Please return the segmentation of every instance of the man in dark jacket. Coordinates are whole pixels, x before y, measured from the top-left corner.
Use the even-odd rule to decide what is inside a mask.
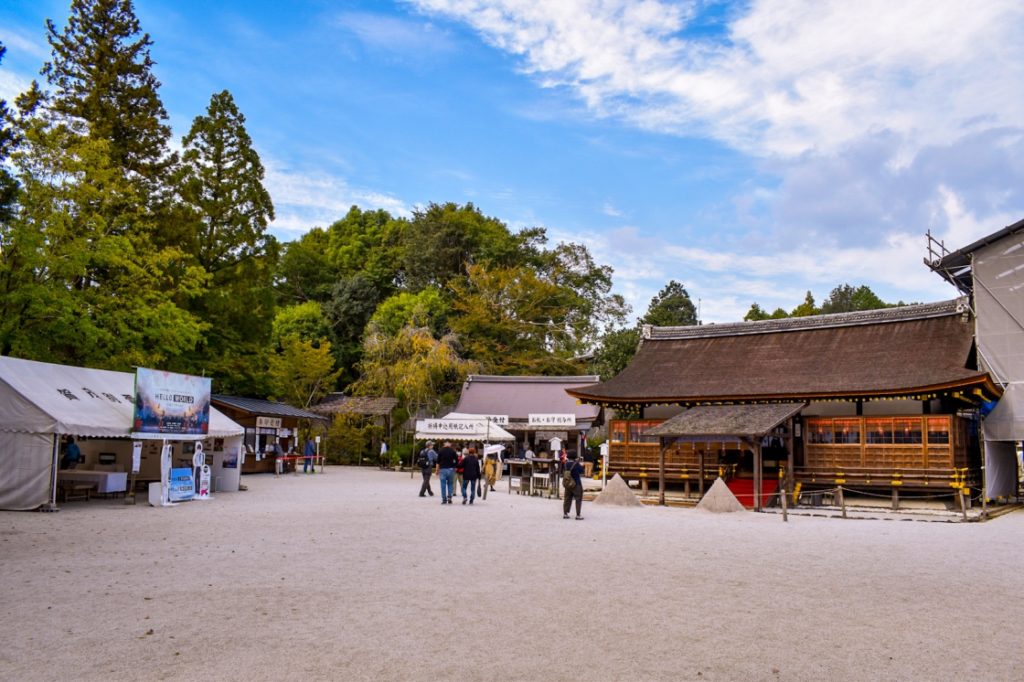
[[[433,448],[434,444],[432,441],[428,441],[426,445],[419,455],[418,463],[421,469],[423,480],[419,496],[422,497],[429,493],[430,497],[434,495],[430,485],[430,481],[438,454]]]
[[[468,485],[470,495],[468,504],[472,505],[476,496],[476,489],[477,483],[480,477],[480,465],[475,448],[470,447],[462,462],[463,468],[463,479],[461,485],[461,494],[465,505],[467,501],[466,497]]]
[[[567,486],[564,491],[563,510],[563,518],[568,520],[570,510],[573,500],[575,500],[576,516],[576,520],[582,520],[581,511],[583,492],[582,475],[584,468],[582,464],[578,461],[576,451],[568,452],[566,464],[567,470],[571,475],[571,478],[574,484],[570,490]]]
[[[451,504],[453,493],[455,474],[455,469],[458,459],[457,454],[450,444],[452,443],[446,441],[443,447],[438,453],[437,461],[441,486],[442,498],[442,504]]]

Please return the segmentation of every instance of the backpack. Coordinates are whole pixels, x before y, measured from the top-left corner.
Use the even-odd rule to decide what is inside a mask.
[[[573,491],[577,483],[572,475],[573,464],[566,464],[566,465],[563,471],[562,480],[563,486],[568,491]]]
[[[428,468],[430,464],[426,449],[420,450],[417,460],[417,465],[422,469]]]

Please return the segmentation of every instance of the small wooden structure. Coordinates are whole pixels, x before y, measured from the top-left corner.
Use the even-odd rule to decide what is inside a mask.
[[[214,394],[211,399],[212,404],[245,428],[244,442],[247,452],[241,472],[245,474],[252,473],[273,473],[278,471],[276,457],[267,446],[277,442],[285,454],[291,447],[300,450],[298,431],[300,423],[310,420],[327,421],[324,416],[283,403],[261,399]]]
[[[762,442],[764,437],[781,424],[789,422],[788,433],[792,433],[792,420],[805,406],[804,402],[754,405],[705,406],[694,407],[648,430],[648,434],[660,439],[659,476],[659,504],[665,504],[666,471],[666,452],[671,441],[677,443],[684,442],[692,445],[707,442],[720,442],[724,439],[733,438],[752,450],[754,454],[754,475],[753,506],[755,510],[760,510],[763,503],[763,477]],[[706,477],[704,458],[701,452],[699,464],[699,479],[703,496],[703,483]],[[790,453],[786,471],[792,472],[792,449],[788,448]]]

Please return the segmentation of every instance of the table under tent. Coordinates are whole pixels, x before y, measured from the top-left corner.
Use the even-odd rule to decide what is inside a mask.
[[[172,460],[179,463],[191,462],[198,442],[203,442],[214,485],[213,492],[238,491],[243,428],[212,407],[207,434],[194,436],[133,433],[135,374],[53,364],[0,356],[0,510],[55,509],[60,480],[94,482],[96,493],[126,493],[133,482],[160,481],[162,441],[167,440],[173,447]],[[59,470],[63,436],[74,436],[80,448],[83,460],[74,470]],[[133,442],[142,442],[139,471],[132,477]]]

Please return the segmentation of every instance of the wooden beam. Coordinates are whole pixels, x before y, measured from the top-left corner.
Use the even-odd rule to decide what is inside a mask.
[[[659,503],[661,506],[665,506],[665,461],[666,446],[664,438],[659,438],[660,445],[659,462]]]

